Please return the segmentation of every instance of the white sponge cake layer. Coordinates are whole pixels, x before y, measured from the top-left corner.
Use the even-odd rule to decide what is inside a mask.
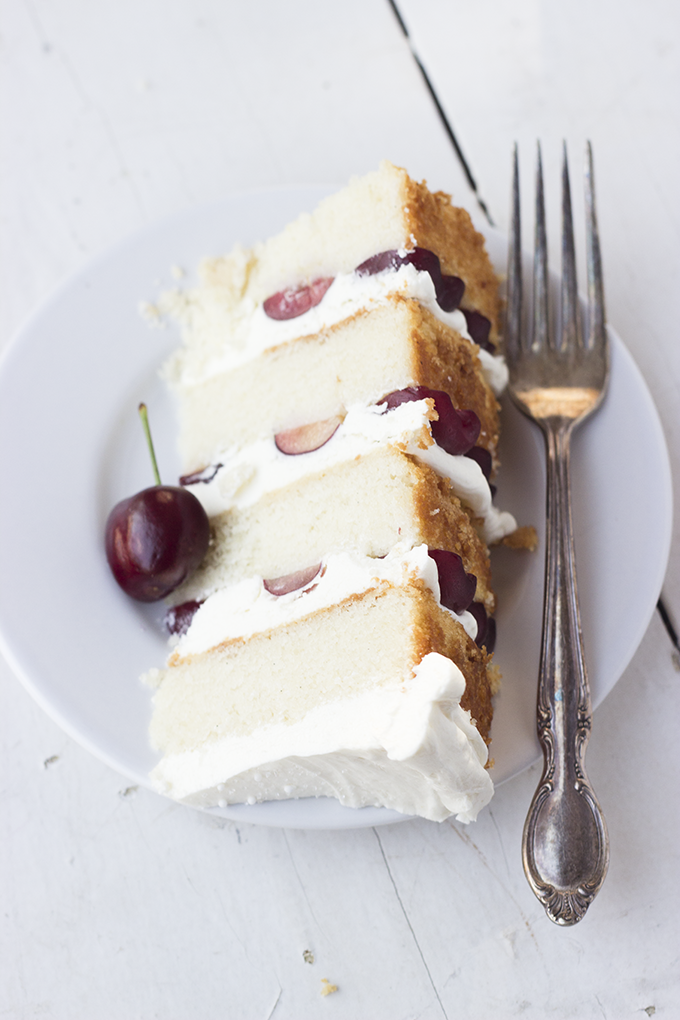
[[[331,552],[354,551],[373,557],[385,556],[399,542],[412,547],[424,544],[435,549],[448,549],[462,556],[466,570],[477,577],[477,599],[494,611],[487,550],[448,482],[430,468],[389,445],[321,474],[309,476],[263,497],[254,505],[233,509],[212,519],[213,538],[206,558],[197,572],[172,597],[177,602],[200,598],[250,575],[274,579],[312,565]]]
[[[218,738],[197,753],[190,751],[167,754],[153,775],[160,790],[190,804],[206,807],[301,797],[336,797],[342,805],[354,808],[379,805],[439,822],[453,814],[460,822],[472,822],[494,792],[485,764],[488,752],[468,712],[459,706],[464,679],[452,660],[432,652],[414,667],[413,679],[397,680],[378,688],[316,706],[298,722],[268,724],[244,737]]]
[[[486,658],[453,617],[441,609],[421,581],[397,587],[382,587],[249,640],[229,642],[211,652],[195,656],[160,674],[151,729],[151,741],[164,755],[153,775],[159,788],[180,799],[193,798],[202,804],[243,799],[242,786],[227,787],[240,773],[277,760],[277,748],[287,747],[299,766],[307,756],[322,756],[332,771],[334,754],[360,749],[370,761],[373,749],[399,761],[421,755],[421,798],[426,800],[427,778],[437,766],[425,750],[440,712],[451,722],[462,707],[478,724],[475,732],[467,715],[457,744],[435,747],[441,761],[455,772],[462,764],[476,776],[473,786],[490,794],[490,784],[481,778],[486,757],[478,733],[488,734],[490,708],[485,669]],[[337,719],[361,703],[380,705],[381,717],[369,712],[373,732],[367,745],[364,725],[358,720],[351,739],[346,726],[339,728],[345,737],[338,747]],[[417,675],[419,665],[434,652],[457,662],[444,666],[445,680],[434,692],[426,678]],[[291,796],[285,767],[280,763],[265,785],[247,795],[258,799]],[[369,798],[368,803],[387,802],[358,783],[353,796]],[[401,800],[399,810],[422,810]],[[328,724],[325,730],[318,725],[325,719]],[[399,713],[400,704],[411,710]]]
[[[415,247],[427,248],[438,256],[444,273],[460,277],[467,284],[462,307],[478,310],[492,321],[492,335],[497,330],[499,306],[496,278],[484,246],[484,238],[474,229],[467,211],[452,206],[449,195],[429,192],[426,186],[412,181],[404,170],[383,161],[378,171],[351,180],[347,186],[321,202],[312,214],[305,213],[274,237],[249,249],[238,248],[230,256],[209,260],[205,271],[220,287],[226,307],[236,309],[242,301],[254,306],[278,291],[310,282],[316,278],[351,272],[371,256],[386,250],[411,250]]]
[[[262,305],[243,307],[232,313],[225,305],[219,282],[212,282],[210,275],[196,290],[168,292],[161,301],[162,311],[177,319],[183,328],[187,346],[174,357],[171,373],[186,385],[193,385],[219,373],[235,368],[272,348],[296,339],[324,331],[362,312],[369,312],[395,297],[415,300],[433,316],[471,342],[466,317],[459,309],[444,311],[438,303],[434,284],[429,272],[418,270],[410,263],[395,270],[386,269],[376,274],[342,274],[324,282],[325,290],[319,302],[298,315],[278,320],[269,316]],[[483,352],[482,363],[491,385],[498,383],[501,390],[505,384],[506,376],[502,357]]]
[[[336,466],[366,455],[385,445],[391,445],[414,456],[451,481],[454,492],[471,514],[482,537],[487,544],[495,544],[517,528],[513,515],[494,507],[490,486],[479,464],[468,456],[449,454],[432,440],[430,421],[436,416],[433,398],[425,398],[388,409],[386,404],[350,407],[344,419],[337,425],[337,419],[331,419],[331,428],[336,424],[335,432],[319,447],[301,454],[285,454],[277,447],[274,437],[258,440],[245,446],[218,454],[215,467],[193,482],[186,479],[185,484],[203,505],[210,518],[235,507],[242,508],[254,504],[264,496],[310,475],[329,471]]]
[[[421,580],[440,602],[439,570],[426,545],[412,548],[399,544],[386,557],[374,558],[354,553],[331,554],[295,580],[299,587],[280,594],[272,594],[260,577],[247,578],[233,586],[221,588],[200,605],[192,617],[186,631],[180,636],[170,659],[170,666],[234,640],[243,639],[286,625],[379,587],[396,586]],[[478,623],[469,611],[453,614],[473,640],[477,637]]]
[[[350,272],[369,257],[381,251],[415,246],[409,234],[409,222],[404,203],[405,172],[384,162],[378,171],[352,179],[348,185],[319,204],[313,214],[304,214],[290,224],[279,234],[254,248],[255,263],[248,280],[248,293],[256,301],[262,301],[275,292],[311,279],[315,276],[333,276],[339,272]]]
[[[483,376],[475,345],[435,319],[415,302],[395,298],[372,312],[358,315],[323,333],[282,345],[263,354],[260,358],[198,384],[180,387],[180,453],[185,473],[207,467],[224,448],[241,445],[277,432],[340,414],[351,405],[376,403],[389,392],[417,384],[448,392],[456,408],[474,408],[483,426],[478,443],[495,452],[498,432],[498,404]]]
[[[262,725],[297,722],[317,704],[336,701],[411,673],[414,658],[410,594],[396,587],[350,599],[328,611],[321,611],[289,625],[258,634],[245,641],[231,641],[207,653],[191,656],[166,671],[154,700],[154,714],[150,732],[152,744],[166,753],[194,749],[227,734],[241,736]]]

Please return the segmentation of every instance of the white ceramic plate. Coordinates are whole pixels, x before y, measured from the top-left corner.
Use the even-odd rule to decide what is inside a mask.
[[[151,694],[137,679],[144,670],[164,662],[167,641],[159,625],[162,609],[134,603],[121,593],[109,574],[102,547],[105,519],[114,502],[152,483],[146,448],[135,409],[140,399],[148,402],[163,480],[173,483],[177,476],[173,411],[157,371],[178,340],[172,329],[150,329],[139,315],[138,304],[177,284],[173,266],[192,271],[203,255],[227,252],[237,240],[246,245],[277,231],[302,210],[311,209],[328,189],[303,189],[239,195],[215,206],[190,210],[146,229],[89,264],[40,307],[7,350],[0,366],[0,474],[4,490],[0,506],[0,636],[6,657],[33,696],[68,734],[132,781],[145,786],[156,759],[147,741]],[[640,373],[619,339],[613,335],[612,382],[601,412],[576,435],[573,452],[574,515],[583,625],[594,703],[600,703],[624,670],[644,634],[661,588],[670,543],[671,493],[668,456],[657,413]],[[494,552],[495,585],[499,599],[497,655],[504,678],[493,721],[493,779],[499,784],[520,772],[539,756],[534,727],[535,686],[540,639],[543,556],[502,550]],[[498,503],[543,534],[544,469],[541,433],[506,404]],[[378,808],[347,810],[331,800],[305,800],[225,808],[220,815],[261,824],[314,828],[354,827],[402,820],[402,814]],[[489,232],[491,258],[502,267],[506,249],[500,236]]]

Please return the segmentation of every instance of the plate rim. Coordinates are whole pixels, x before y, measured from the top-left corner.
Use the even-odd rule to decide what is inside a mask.
[[[335,190],[332,186],[316,184],[247,189],[210,202],[189,206],[139,227],[88,258],[77,270],[68,275],[46,294],[24,320],[0,353],[0,381],[11,370],[12,359],[30,335],[32,328],[50,314],[50,309],[84,279],[121,254],[138,246],[141,241],[215,210],[224,211],[231,204],[260,197],[299,196],[306,202],[317,201]],[[67,718],[23,667],[5,631],[4,620],[0,617],[0,649],[13,672],[34,700],[59,727],[82,747],[116,772],[151,790],[148,776],[139,774],[131,767],[125,767]],[[658,598],[667,569],[672,539],[673,499],[670,457],[661,419],[646,381],[634,358],[614,328],[608,326],[613,341],[646,397],[648,421],[652,423],[658,439],[657,451],[664,462],[663,484],[664,502],[658,516],[663,519],[664,549],[658,560],[657,575],[654,585]],[[266,805],[234,805],[223,809],[210,809],[210,813],[255,824],[304,828],[350,828],[404,821],[411,817],[383,808],[341,809],[352,813],[353,817],[347,824],[297,825],[293,822],[269,821],[265,818],[247,817]],[[596,709],[616,685],[638,649],[655,610],[655,601],[639,619],[636,639],[623,666],[609,688],[593,703]],[[493,236],[500,245],[505,236],[495,228],[480,223],[473,217],[476,228],[488,239]],[[499,786],[520,774],[539,759],[535,757],[521,768],[494,784]],[[273,801],[266,804],[281,806],[301,802]]]

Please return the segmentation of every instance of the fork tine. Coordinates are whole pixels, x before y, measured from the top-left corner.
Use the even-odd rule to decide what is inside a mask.
[[[533,318],[532,345],[535,351],[544,346],[548,341],[548,266],[543,177],[540,141],[537,143],[535,233],[534,258]]]
[[[515,142],[513,154],[512,202],[508,258],[506,325],[505,340],[509,354],[518,353],[520,348],[522,309],[522,267],[519,179],[517,145]]]
[[[581,345],[581,334],[578,302],[575,253],[566,142],[563,145],[562,190],[562,272],[561,305],[562,314],[561,335],[558,344],[558,348],[572,350]]]
[[[589,140],[586,146],[585,182],[587,266],[588,284],[588,339],[587,344],[589,348],[596,346],[603,348],[606,343],[605,315],[603,277],[596,210],[592,147]]]

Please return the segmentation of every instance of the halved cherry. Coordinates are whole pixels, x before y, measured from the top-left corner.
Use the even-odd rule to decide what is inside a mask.
[[[266,590],[273,595],[277,596],[281,596],[300,589],[309,584],[318,574],[322,567],[322,563],[318,563],[312,566],[290,574],[271,579],[267,579],[263,580],[263,584]]]
[[[189,601],[170,607],[167,612],[164,618],[164,623],[170,634],[181,636],[186,633],[197,611],[203,603],[196,600],[189,600]]]
[[[391,409],[405,402],[421,400],[427,398],[433,399],[439,419],[431,423],[432,435],[438,446],[453,456],[466,454],[475,444],[481,430],[481,423],[475,412],[469,409],[455,409],[449,395],[444,391],[438,391],[422,386],[415,386],[392,392],[383,399]]]
[[[474,598],[476,590],[477,581],[475,576],[465,571],[462,559],[459,555],[448,550],[428,549],[429,556],[436,562],[440,588],[440,601],[442,605],[456,613],[461,613],[468,609]]]
[[[487,481],[490,479],[492,467],[492,457],[489,451],[482,447],[476,445],[466,452],[465,456],[478,463]]]
[[[461,309],[466,319],[468,332],[475,343],[482,348],[493,354],[496,352],[496,346],[489,338],[491,326],[490,320],[478,312],[473,310]]]
[[[389,270],[395,271],[404,265],[413,265],[416,270],[422,272],[427,272],[431,275],[435,288],[441,277],[441,272],[439,258],[430,250],[422,248],[416,248],[411,251],[402,253],[397,250],[388,250],[378,253],[361,263],[354,271],[359,275],[374,275]]]
[[[328,419],[311,423],[277,433],[274,438],[277,448],[283,453],[289,455],[297,455],[313,451],[325,445],[337,430],[343,419],[340,415]]]
[[[402,254],[399,250],[389,250],[378,253],[361,263],[354,271],[359,275],[374,275],[387,270],[397,271],[401,266],[411,264],[418,272],[428,272],[434,285],[437,301],[443,311],[453,311],[458,307],[465,291],[465,284],[459,277],[442,274],[439,257],[428,249],[417,247]]]
[[[477,635],[475,641],[479,648],[486,647],[487,652],[490,654],[494,651],[496,636],[496,623],[494,618],[488,615],[485,606],[479,602],[473,602],[469,607],[467,611],[471,613],[477,622],[478,628]]]
[[[319,278],[306,285],[295,288],[288,288],[268,297],[263,303],[263,308],[266,315],[275,320],[285,320],[295,318],[303,314],[313,307],[318,305],[333,282],[334,277],[328,278]]]
[[[187,486],[199,483],[203,483],[207,484],[213,480],[219,470],[223,467],[222,463],[211,465],[189,474],[181,476],[178,483],[182,486]]]

